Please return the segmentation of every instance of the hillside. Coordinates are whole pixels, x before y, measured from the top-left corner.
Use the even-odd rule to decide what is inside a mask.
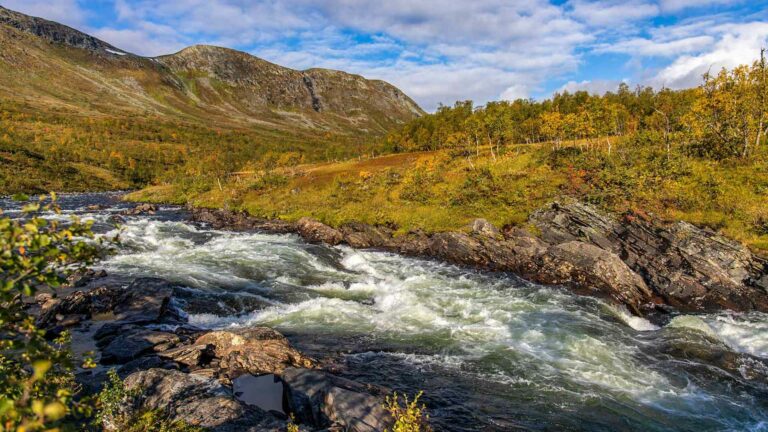
[[[0,176],[0,191],[8,192],[30,187],[73,190],[78,183],[104,189],[141,184],[186,161],[185,153],[199,151],[209,155],[211,136],[232,133],[240,135],[235,140],[258,149],[239,149],[242,163],[271,151],[296,151],[308,159],[343,157],[362,151],[373,139],[422,114],[422,110],[400,90],[386,83],[338,71],[319,69],[299,71],[279,66],[239,51],[211,46],[194,46],[173,54],[156,58],[139,57],[67,26],[0,8],[0,106],[5,134],[0,137],[0,155],[7,164]],[[66,161],[62,177],[46,178],[44,172],[33,173],[37,183],[19,183],[8,178],[14,168],[34,171],[38,161],[48,161],[56,151],[57,165]],[[172,143],[177,154],[161,163],[145,155],[155,147],[166,147]],[[109,161],[109,155],[123,154],[123,160]],[[82,149],[91,149],[91,154],[79,154]],[[94,169],[107,170],[95,176]]]
[[[683,220],[739,240],[764,254],[768,249],[768,149],[766,123],[768,116],[768,65],[763,60],[706,77],[701,87],[678,91],[623,87],[599,96],[584,92],[558,94],[544,101],[525,100],[493,102],[476,108],[469,100],[413,120],[388,135],[381,149],[396,154],[347,162],[276,167],[239,174],[219,185],[209,180],[206,187],[191,188],[181,184],[159,185],[136,194],[133,198],[192,203],[196,205],[245,210],[260,217],[293,220],[309,215],[335,227],[354,221],[397,227],[401,234],[416,229],[433,232],[465,229],[474,218],[482,217],[501,227],[525,226],[533,212],[552,201],[576,199],[616,213],[672,221]]]

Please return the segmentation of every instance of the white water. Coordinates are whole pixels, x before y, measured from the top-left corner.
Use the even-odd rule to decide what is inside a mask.
[[[353,351],[345,357],[354,375],[386,376],[388,385],[401,378],[407,391],[422,389],[451,403],[435,414],[462,424],[464,413],[452,405],[486,406],[486,417],[510,421],[528,417],[534,426],[557,420],[565,429],[640,430],[666,430],[682,424],[686,430],[766,430],[765,390],[760,384],[721,382],[730,372],[710,374],[714,367],[697,359],[672,358],[656,350],[669,331],[703,333],[737,352],[768,358],[768,317],[762,314],[718,314],[676,317],[663,328],[595,299],[575,296],[561,289],[535,285],[510,276],[484,274],[429,261],[406,258],[386,253],[305,245],[296,236],[228,232],[205,229],[161,218],[129,217],[120,236],[123,242],[119,254],[102,263],[110,274],[161,277],[186,287],[191,323],[210,328],[267,324],[294,336],[298,341],[333,340],[326,351]],[[101,224],[109,213],[88,214]]]

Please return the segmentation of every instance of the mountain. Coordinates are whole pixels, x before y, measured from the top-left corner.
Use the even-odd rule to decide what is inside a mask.
[[[16,123],[4,125],[16,132],[0,136],[0,155],[10,167],[24,159],[24,169],[34,170],[38,160],[50,159],[49,150],[56,150],[61,161],[81,164],[75,168],[80,171],[84,162],[91,174],[97,171],[102,180],[113,175],[125,180],[126,172],[104,167],[104,162],[139,164],[128,184],[141,184],[168,167],[169,161],[158,162],[145,152],[134,149],[147,144],[147,129],[161,129],[163,137],[149,134],[152,140],[163,145],[171,141],[166,135],[189,135],[181,155],[166,158],[190,160],[189,154],[200,151],[198,141],[212,140],[211,135],[232,132],[240,134],[229,141],[243,141],[256,148],[241,156],[255,158],[268,151],[298,151],[308,158],[327,157],[349,157],[352,148],[362,152],[361,143],[381,137],[393,128],[423,114],[421,108],[403,92],[388,83],[334,70],[322,69],[295,70],[277,65],[243,52],[221,47],[196,45],[172,54],[152,58],[135,55],[68,26],[15,12],[0,6],[0,110]],[[93,147],[106,154],[136,152],[121,162],[96,158],[93,154],[72,156],[73,142],[82,144],[81,152]],[[117,130],[107,128],[106,124],[121,119],[130,122]],[[73,139],[66,141],[57,130],[64,123]],[[20,119],[36,119],[35,131]],[[94,121],[107,130],[95,135]],[[4,185],[0,171],[0,192],[15,188]],[[124,145],[104,141],[104,134]],[[63,189],[71,189],[73,184],[62,184]],[[49,123],[51,127],[39,127],[39,123]],[[81,178],[78,184],[90,184]]]
[[[4,70],[0,90],[9,97],[23,95],[33,97],[43,93],[46,99],[66,105],[84,99],[95,109],[110,112],[134,109],[224,123],[264,123],[287,126],[380,134],[423,113],[416,103],[394,86],[382,81],[368,80],[360,76],[326,69],[295,70],[277,65],[236,50],[211,46],[193,46],[174,54],[152,58],[136,56],[89,35],[61,24],[29,16],[0,7],[0,38],[3,42],[0,63]],[[61,84],[69,89],[42,89],[41,77],[53,84]]]

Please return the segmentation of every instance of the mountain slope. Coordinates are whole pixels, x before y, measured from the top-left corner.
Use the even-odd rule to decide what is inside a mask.
[[[32,152],[36,156],[20,165],[25,170],[35,169],[36,161],[50,158],[49,151],[56,150],[58,159],[87,177],[93,169],[82,170],[83,164],[103,170],[105,162],[119,167],[109,169],[122,181],[139,185],[182,163],[190,162],[195,152],[209,154],[210,150],[200,151],[201,146],[212,146],[220,133],[233,134],[229,158],[227,169],[240,169],[238,165],[272,152],[295,151],[312,161],[320,157],[347,157],[363,151],[364,145],[395,127],[422,114],[422,110],[405,94],[390,84],[343,72],[321,69],[301,71],[283,67],[235,50],[210,46],[193,46],[174,54],[152,58],[137,56],[70,27],[0,8],[0,110],[4,117],[6,134],[0,134],[0,157],[16,160]],[[160,161],[145,149],[150,145],[168,146],[179,135],[188,135],[182,143],[178,137],[171,152],[180,154]],[[5,183],[0,172],[0,192],[19,188],[9,186],[8,169],[14,169],[16,162],[5,164]],[[129,170],[143,172],[131,181],[125,177],[128,170],[120,164],[139,165]],[[40,187],[72,188],[71,183],[43,182]],[[99,150],[95,153],[73,155],[74,142],[81,146],[77,151]],[[128,122],[117,129],[105,125],[119,120]],[[183,171],[206,171],[205,165]],[[115,154],[124,155],[122,161],[114,162]],[[76,181],[88,188],[90,181]],[[33,178],[46,177],[42,172]],[[144,133],[154,128],[155,134]],[[89,124],[101,122],[97,128]]]

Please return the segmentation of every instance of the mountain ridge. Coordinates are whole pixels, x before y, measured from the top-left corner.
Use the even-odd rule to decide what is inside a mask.
[[[61,59],[66,63],[74,63],[80,68],[74,71],[66,67],[50,71],[61,77],[97,72],[103,76],[90,76],[85,79],[92,84],[119,79],[119,83],[98,86],[91,92],[102,93],[106,87],[123,99],[132,99],[146,110],[173,116],[192,117],[215,124],[249,126],[266,122],[277,127],[299,127],[344,133],[383,134],[395,125],[400,124],[424,113],[416,103],[400,90],[384,81],[367,79],[359,75],[329,69],[315,68],[300,70],[285,67],[235,49],[210,45],[193,45],[174,53],[153,57],[145,57],[134,54],[66,25],[16,12],[0,6],[0,28],[6,35],[14,29],[50,43],[51,47],[38,47],[41,51],[57,51],[54,56],[44,52],[36,57]],[[29,44],[12,37],[24,52],[16,56],[31,56]],[[74,52],[63,53],[57,48],[82,50],[81,54]],[[81,81],[82,76],[73,76],[71,81]],[[80,93],[88,99],[89,88]],[[46,65],[37,64],[35,70],[44,69]],[[154,101],[145,100],[148,94]]]

